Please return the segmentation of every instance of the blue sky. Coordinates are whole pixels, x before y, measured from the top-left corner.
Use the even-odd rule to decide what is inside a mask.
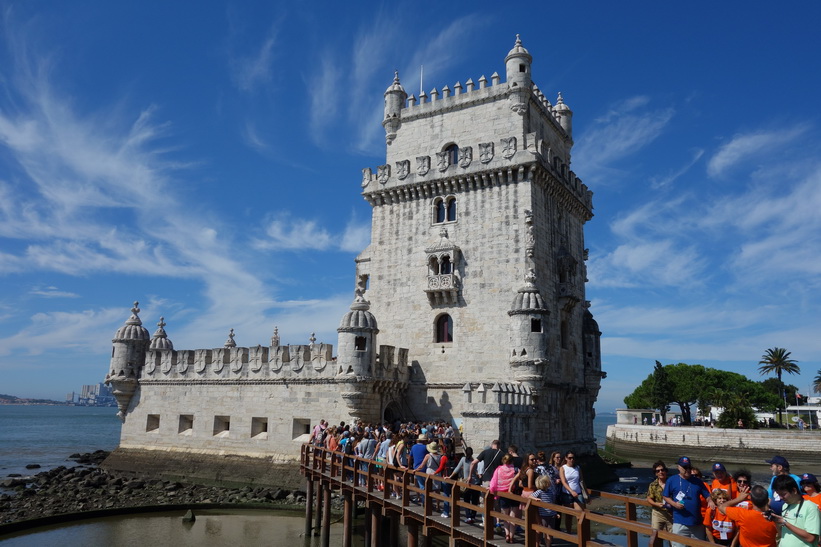
[[[397,68],[408,92],[418,92],[422,64],[426,91],[498,72],[518,33],[533,56],[533,79],[551,100],[560,91],[574,113],[573,169],[594,192],[595,218],[587,224],[586,241],[590,249],[588,298],[602,331],[603,368],[607,371],[597,409],[610,412],[650,371],[654,361],[695,363],[742,372],[758,380],[757,362],[768,347],[788,347],[804,374],[787,379],[804,390],[821,366],[819,324],[821,253],[821,75],[818,3],[541,2],[514,8],[499,2],[445,3],[423,8],[404,4],[232,2],[95,2],[0,2],[0,393],[55,399],[105,377],[113,332],[127,319],[132,301],[139,300],[145,325],[152,333],[161,314],[176,348],[220,347],[233,327],[239,345],[265,344],[277,324],[284,343],[306,343],[312,331],[320,341],[336,344],[336,326],[353,299],[355,255],[368,244],[370,208],[360,195],[361,170],[383,162],[382,95]]]

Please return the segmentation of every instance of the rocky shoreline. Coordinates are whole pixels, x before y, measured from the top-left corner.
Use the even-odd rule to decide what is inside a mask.
[[[98,465],[108,456],[108,452],[98,451],[86,454],[74,454],[70,458],[79,464],[75,467],[62,466],[30,476],[10,476],[0,481],[0,486],[7,492],[0,494],[0,534],[4,524],[65,514],[112,509],[170,505],[201,504],[270,506],[284,509],[304,507],[306,493],[275,488],[257,487],[230,488],[182,483],[99,469]]]

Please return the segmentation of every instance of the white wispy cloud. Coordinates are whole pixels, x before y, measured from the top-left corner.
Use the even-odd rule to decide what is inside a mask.
[[[626,99],[610,108],[606,114],[595,121],[585,132],[574,147],[574,161],[585,166],[583,175],[586,180],[603,184],[607,183],[605,175],[618,175],[617,166],[622,160],[634,155],[660,135],[676,113],[673,108],[649,110],[650,99],[641,96]]]
[[[273,65],[275,54],[274,46],[276,45],[279,31],[279,22],[274,22],[261,42],[254,51],[244,55],[238,54],[233,55],[229,61],[232,71],[233,82],[238,89],[245,92],[249,92],[271,81]]]
[[[755,165],[768,162],[776,155],[778,151],[805,133],[809,127],[802,125],[779,130],[762,130],[736,135],[728,142],[721,146],[708,163],[707,170],[708,175],[714,178],[720,177],[733,167],[746,160],[762,156],[760,160],[751,162]]]
[[[268,222],[265,231],[266,239],[257,239],[252,242],[253,246],[258,249],[314,250],[324,250],[329,248],[334,244],[334,239],[330,232],[314,220],[297,219],[286,213],[278,215]]]
[[[695,149],[689,161],[680,167],[660,177],[652,177],[650,181],[652,189],[660,189],[665,188],[673,184],[678,179],[689,171],[701,158],[705,154],[705,149]]]
[[[79,298],[78,294],[72,292],[59,290],[57,287],[51,286],[46,287],[35,287],[30,290],[29,293],[30,294],[47,298]]]
[[[341,250],[352,252],[361,252],[369,245],[371,237],[371,226],[370,222],[359,222],[355,215],[352,215],[341,238],[340,245]]]

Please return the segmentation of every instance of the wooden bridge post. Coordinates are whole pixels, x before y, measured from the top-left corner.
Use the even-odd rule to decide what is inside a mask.
[[[627,520],[634,522],[637,520],[637,514],[636,505],[628,500],[626,503],[626,516]],[[633,531],[628,531],[627,536],[627,547],[638,547],[638,536],[637,532]]]
[[[418,547],[419,531],[419,526],[415,523],[411,522],[407,524],[408,531],[407,535],[408,539],[408,547]]]
[[[371,505],[367,505],[365,510],[364,543],[364,547],[374,547],[373,536],[372,538],[371,529],[372,510],[370,506]]]
[[[389,516],[390,527],[388,540],[388,544],[394,546],[399,545],[399,515],[393,512]]]
[[[322,507],[323,497],[321,492],[322,486],[321,480],[318,484],[319,486],[315,496],[316,501],[315,514],[315,522],[314,529],[317,531],[321,530],[322,518]]]
[[[322,488],[323,500],[323,519],[321,531],[321,543],[322,547],[329,547],[331,518],[331,491],[330,484],[324,484]]]
[[[381,532],[380,527],[382,516],[382,511],[376,506],[370,510],[370,522],[365,524],[371,528],[371,537],[373,544],[377,546],[381,545],[380,538],[381,540]]]
[[[343,496],[343,536],[342,547],[352,547],[352,532],[354,516],[353,513],[354,503],[354,499],[351,491],[343,490],[342,494]]]
[[[312,536],[313,507],[314,485],[313,481],[309,478],[308,478],[306,486],[306,507],[305,530],[305,536],[308,537]]]

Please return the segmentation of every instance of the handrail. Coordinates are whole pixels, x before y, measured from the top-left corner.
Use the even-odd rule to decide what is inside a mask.
[[[638,547],[638,535],[648,536],[650,547],[662,547],[662,540],[669,540],[692,547],[714,547],[712,543],[653,529],[649,524],[636,520],[636,506],[651,506],[646,499],[588,489],[589,496],[617,501],[625,505],[625,517],[603,514],[588,509],[580,510],[506,492],[498,492],[494,496],[510,499],[523,505],[522,517],[515,517],[494,510],[493,495],[484,487],[397,466],[304,443],[301,449],[301,469],[307,477],[329,482],[333,486],[363,487],[368,496],[395,504],[403,509],[412,507],[411,496],[451,503],[451,511],[447,525],[454,530],[466,525],[459,518],[463,509],[473,510],[482,515],[485,523],[495,519],[524,527],[527,545],[537,545],[541,533],[586,547],[591,540],[591,523],[597,523],[626,531],[627,547]],[[575,534],[542,526],[538,511],[539,507],[556,511],[560,516],[569,515],[577,521]],[[462,500],[461,494],[466,490],[476,490],[483,501],[483,505],[475,505]],[[433,503],[423,503],[423,516],[426,526],[433,525]],[[451,492],[449,496],[437,491],[436,486],[442,482],[451,485]],[[483,535],[485,542],[494,540],[493,527],[486,525]],[[391,492],[395,486],[402,490],[399,499],[391,499]],[[423,487],[417,486],[417,478],[421,478]]]

